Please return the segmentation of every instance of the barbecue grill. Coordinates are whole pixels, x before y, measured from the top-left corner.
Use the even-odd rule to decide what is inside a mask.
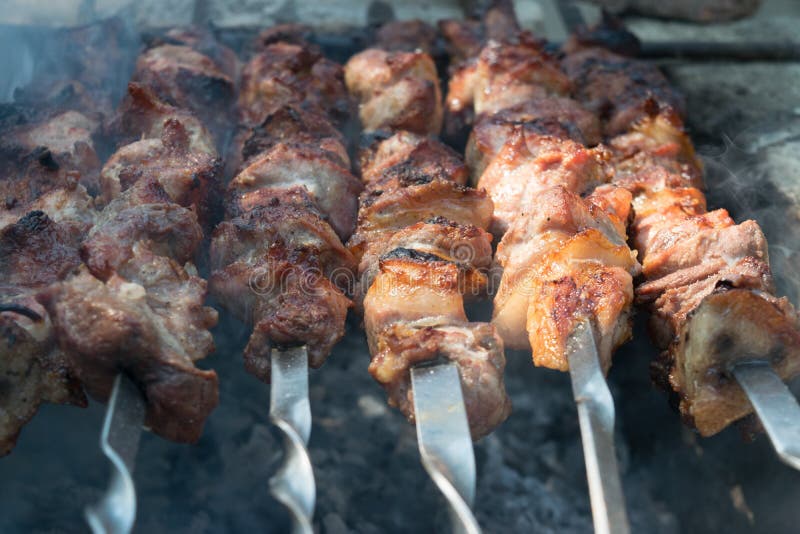
[[[643,55],[663,66],[672,81],[687,95],[689,127],[706,165],[709,205],[727,207],[736,220],[756,217],[770,241],[770,254],[780,293],[798,303],[796,278],[798,194],[794,156],[799,131],[798,43],[779,39],[781,16],[797,21],[800,15],[790,2],[766,2],[758,18],[719,30],[712,27],[698,39],[682,25],[630,19],[627,24],[643,38]],[[643,317],[636,317],[633,341],[619,349],[608,380],[617,412],[614,434],[630,526],[633,532],[793,532],[800,516],[793,504],[800,495],[800,474],[778,461],[765,435],[746,435],[754,441],[746,444],[734,429],[705,440],[684,427],[659,392],[649,384],[647,367],[655,351],[648,339]],[[136,532],[290,531],[293,517],[269,492],[269,480],[280,469],[288,445],[268,421],[270,406],[278,420],[276,393],[243,372],[240,358],[250,331],[227,314],[223,314],[213,332],[218,351],[199,366],[216,370],[220,378],[220,405],[211,415],[198,445],[176,445],[145,432],[135,458]],[[315,530],[322,532],[447,531],[448,506],[420,462],[415,429],[386,406],[383,393],[366,372],[370,356],[358,319],[350,318],[346,334],[322,369],[309,373],[308,391],[314,423],[308,447],[316,486]],[[568,376],[530,366],[529,354],[507,350],[506,386],[515,408],[509,420],[474,446],[477,481],[473,511],[485,532],[589,532],[593,523],[578,421]],[[330,57],[342,63],[369,43],[371,27],[395,18],[464,17],[474,6],[461,4],[407,5],[340,3],[318,6],[276,2],[258,6],[198,0],[179,6],[115,6],[93,1],[65,14],[50,12],[47,19],[33,7],[15,9],[0,33],[12,53],[4,69],[0,95],[11,96],[15,87],[24,87],[36,69],[56,69],[71,56],[58,48],[61,29],[44,26],[82,23],[117,14],[116,33],[129,46],[130,56],[120,64],[120,94],[141,41],[160,35],[159,26],[210,22],[218,39],[242,52],[258,31],[277,22],[302,21],[314,27],[311,38]],[[24,429],[14,453],[0,461],[0,530],[7,532],[84,531],[81,508],[100,500],[113,470],[97,443],[106,407],[92,401],[87,411],[46,404]],[[520,2],[517,8],[523,24],[554,41],[563,40],[577,19],[597,17],[592,8]],[[137,439],[137,419],[116,424],[132,434],[121,443]],[[741,40],[724,40],[726,31],[745,33]],[[758,27],[774,25],[775,35]],[[491,310],[474,310],[488,318]],[[297,482],[296,471],[284,475]]]

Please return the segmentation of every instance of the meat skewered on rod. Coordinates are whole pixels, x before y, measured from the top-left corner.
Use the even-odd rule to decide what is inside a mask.
[[[197,217],[207,225],[212,215],[208,200],[217,183],[220,165],[211,142],[201,139],[204,129],[188,111],[180,111],[147,92],[148,113],[140,117],[127,98],[112,129],[115,136],[142,139],[117,150],[99,175],[102,194],[97,203],[106,205],[90,231],[83,233],[80,251],[84,266],[37,296],[51,316],[60,345],[86,390],[97,399],[110,399],[100,445],[112,464],[112,482],[103,500],[85,510],[88,522],[95,532],[128,532],[134,524],[136,498],[130,476],[142,423],[169,440],[193,442],[198,440],[206,417],[217,404],[217,377],[213,371],[200,371],[193,363],[215,349],[209,329],[216,324],[216,311],[203,306],[207,286],[190,263],[204,236]],[[176,56],[161,55],[160,67],[179,60],[183,51]],[[201,60],[193,79],[200,79],[206,64]],[[167,75],[161,77],[162,89],[171,82]],[[131,86],[132,94],[146,88]]]
[[[312,425],[308,392],[308,366],[320,367],[344,333],[346,314],[352,302],[334,282],[335,275],[354,270],[354,258],[341,242],[352,233],[360,184],[350,171],[350,162],[343,136],[337,128],[346,117],[349,105],[341,66],[322,57],[319,51],[286,28],[276,27],[258,36],[260,48],[243,68],[238,103],[239,129],[233,142],[235,174],[226,191],[226,219],[214,231],[211,244],[212,292],[225,307],[254,328],[244,354],[246,369],[264,382],[272,382],[270,419],[284,433],[285,453],[282,467],[270,482],[271,493],[291,511],[295,531],[311,533],[315,500],[315,482],[306,446]]]
[[[641,268],[626,243],[625,226],[631,196],[626,191],[608,186],[607,149],[585,147],[598,142],[601,133],[597,119],[570,97],[572,85],[555,58],[544,50],[543,44],[517,28],[511,6],[499,1],[484,15],[483,24],[471,25],[452,21],[441,24],[455,57],[466,58],[452,70],[447,98],[446,122],[450,136],[463,137],[464,127],[473,124],[465,152],[474,183],[487,190],[496,205],[491,230],[500,240],[494,260],[503,273],[494,301],[493,323],[508,347],[532,351],[534,364],[570,372],[579,417],[595,527],[597,532],[627,532],[629,528],[614,447],[614,404],[604,376],[610,367],[613,351],[631,336],[630,316],[633,299],[633,278]]]
[[[580,33],[567,44],[566,70],[579,86],[579,96],[591,110],[605,113],[604,130],[614,155],[615,183],[629,190],[633,197],[632,241],[642,261],[644,280],[636,289],[636,299],[649,309],[652,338],[663,352],[651,367],[654,380],[672,393],[686,422],[708,437],[755,410],[782,461],[800,469],[800,407],[783,383],[800,374],[800,326],[795,310],[786,298],[776,298],[769,262],[766,239],[755,220],[736,224],[724,208],[708,212],[702,186],[703,168],[683,127],[683,101],[655,66],[587,45]]]
[[[448,501],[455,531],[478,532],[479,527],[470,510],[475,490],[475,465],[472,441],[488,433],[508,416],[511,407],[503,385],[504,354],[501,341],[490,324],[469,322],[464,311],[464,299],[485,294],[491,260],[491,237],[486,231],[493,206],[484,192],[465,187],[467,172],[457,153],[426,135],[440,132],[442,116],[439,82],[432,58],[424,52],[425,42],[407,46],[407,38],[416,36],[421,23],[395,23],[379,31],[380,43],[411,52],[372,48],[353,56],[344,69],[348,88],[360,102],[360,119],[366,134],[360,154],[360,168],[365,189],[361,197],[357,230],[348,244],[359,262],[359,297],[372,358],[370,373],[386,389],[390,402],[416,423],[422,463]],[[422,37],[432,32],[418,31]]]

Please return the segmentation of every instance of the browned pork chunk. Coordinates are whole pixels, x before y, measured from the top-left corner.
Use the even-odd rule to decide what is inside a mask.
[[[372,47],[353,56],[345,66],[345,81],[350,94],[359,102],[359,115],[363,129],[368,132],[380,130],[405,130],[419,134],[437,134],[441,131],[443,113],[441,101],[441,90],[435,64],[431,56],[422,51],[406,52],[392,52]]]
[[[206,152],[193,152],[189,132],[178,119],[169,119],[164,123],[161,139],[145,139],[122,147],[108,159],[101,173],[102,200],[105,204],[116,198],[142,178],[151,178],[158,181],[172,201],[179,205],[194,210],[203,227],[209,227],[221,208],[221,186],[219,182],[221,164],[218,158]]]
[[[228,107],[232,104],[234,95],[234,82],[212,59],[196,51],[189,46],[166,44],[149,49],[139,56],[132,81],[147,87],[169,105],[188,110],[197,116],[213,131],[221,130],[227,122]]]
[[[33,211],[0,230],[0,455],[9,454],[21,429],[33,416],[42,402],[65,403],[86,406],[86,400],[80,385],[55,339],[52,323],[48,314],[35,298],[36,292],[65,277],[81,263],[77,249],[69,244],[63,229],[43,212]]]
[[[337,274],[353,273],[354,260],[332,229],[323,219],[312,198],[304,189],[299,188],[260,191],[261,205],[219,225],[213,234],[211,246],[211,266],[213,273],[210,279],[212,291],[236,316],[254,328],[245,353],[245,362],[249,372],[268,382],[270,369],[269,350],[274,346],[307,344],[311,366],[321,366],[333,346],[344,334],[344,320],[351,301],[329,280]]]

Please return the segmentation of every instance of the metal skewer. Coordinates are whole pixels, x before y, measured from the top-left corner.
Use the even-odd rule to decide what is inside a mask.
[[[800,470],[800,404],[767,361],[739,363],[733,367],[732,372],[749,399],[780,459],[793,468]]]
[[[100,439],[100,445],[103,453],[108,459],[112,467],[112,472],[108,489],[101,500],[85,509],[85,517],[94,534],[128,534],[134,525],[136,514],[136,495],[132,475],[145,415],[145,404],[143,396],[134,383],[123,374],[118,374],[115,380],[108,403]]]
[[[596,534],[624,534],[630,532],[624,496],[622,490],[614,443],[614,430],[615,410],[613,400],[601,367],[591,326],[588,320],[583,320],[573,332],[568,341],[568,358],[574,398],[577,406],[584,452],[594,527]]]
[[[270,420],[283,432],[285,455],[282,464],[278,471],[270,480],[270,493],[288,508],[292,516],[294,534],[313,534],[312,521],[315,504],[316,491],[313,471],[307,447],[311,429],[311,415],[308,391],[308,358],[306,346],[289,348],[285,350],[271,349],[271,379]]]
[[[454,532],[476,534],[482,532],[470,508],[474,500],[476,474],[474,454],[458,371],[453,363],[437,363],[432,365],[422,365],[412,368],[411,375],[418,444],[423,466],[448,502]]]

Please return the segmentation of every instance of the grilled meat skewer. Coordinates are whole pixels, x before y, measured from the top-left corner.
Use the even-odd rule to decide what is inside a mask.
[[[636,298],[650,310],[650,328],[654,342],[663,352],[651,367],[654,380],[672,394],[686,422],[705,436],[713,435],[754,410],[743,390],[732,379],[732,368],[739,362],[766,360],[784,382],[800,373],[800,324],[792,304],[785,298],[776,297],[769,262],[766,239],[757,223],[751,220],[736,224],[724,208],[708,212],[702,188],[703,167],[683,127],[682,101],[655,66],[595,48],[575,50],[564,60],[568,72],[584,85],[581,96],[591,107],[599,102],[610,111],[603,124],[613,153],[614,182],[632,192],[634,216],[631,226],[632,242],[642,262],[644,281],[636,288]]]
[[[399,97],[407,93],[398,87],[420,87],[434,95],[440,93],[432,60],[424,52],[404,53],[371,49],[353,57],[344,69],[348,87],[361,103],[362,124],[367,132],[381,128],[397,130],[367,135],[360,154],[360,171],[366,188],[361,197],[357,230],[347,245],[359,261],[359,298],[363,295],[364,320],[372,358],[370,373],[387,390],[390,404],[399,408],[411,421],[415,420],[409,369],[419,363],[441,359],[454,362],[460,374],[469,424],[474,440],[488,433],[507,417],[511,408],[501,379],[505,363],[501,341],[490,324],[469,322],[464,311],[464,298],[485,296],[491,255],[491,237],[487,232],[493,205],[484,192],[465,187],[467,171],[457,154],[424,134],[439,132],[442,114],[438,98],[429,102],[436,107],[425,112],[412,107],[382,109],[395,111],[377,120],[369,111],[377,99]],[[422,65],[417,69],[408,69],[409,61]]]
[[[523,32],[487,42],[475,58],[457,66],[450,79],[447,100],[448,118],[458,123],[466,116],[473,116],[474,127],[467,142],[466,152],[473,183],[489,192],[495,207],[491,230],[500,239],[495,260],[503,275],[496,295],[493,322],[508,347],[531,350],[535,364],[568,371],[567,340],[582,318],[591,320],[603,371],[609,370],[612,352],[631,335],[629,316],[633,299],[633,277],[640,271],[635,256],[626,245],[625,222],[629,214],[630,194],[606,184],[610,181],[609,152],[605,147],[586,148],[600,139],[600,124],[590,111],[568,96],[574,87],[556,59],[544,49],[544,44]]]
[[[307,345],[310,365],[318,368],[344,333],[346,313],[352,302],[331,280],[334,275],[355,268],[352,256],[339,240],[350,236],[354,223],[359,182],[349,171],[350,163],[343,137],[336,126],[344,117],[348,102],[341,67],[322,57],[314,47],[297,38],[293,42],[277,41],[260,48],[244,67],[238,103],[240,131],[233,143],[239,170],[227,186],[225,198],[227,220],[218,225],[211,239],[211,287],[220,302],[254,328],[244,355],[247,369],[265,382],[270,378],[270,348],[276,346]]]

